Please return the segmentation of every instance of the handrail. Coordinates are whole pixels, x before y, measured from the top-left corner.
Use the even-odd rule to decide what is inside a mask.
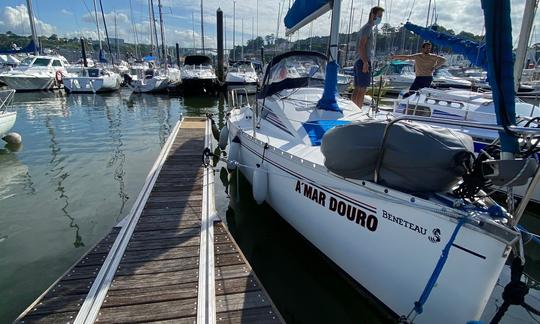
[[[2,112],[6,111],[7,108],[11,103],[14,97],[14,95],[16,91],[15,89],[9,89],[7,90],[0,90],[0,94],[7,93],[7,95],[0,97],[0,111]]]
[[[374,173],[374,182],[378,184],[380,170],[382,163],[386,141],[390,127],[395,123],[406,120],[423,122],[433,124],[449,125],[453,126],[477,128],[482,129],[496,131],[507,131],[503,126],[497,125],[484,124],[480,123],[460,120],[459,121],[448,119],[430,117],[405,115],[396,118],[389,121],[384,130]],[[534,128],[515,126],[508,126],[507,128],[513,132],[523,135],[536,135],[540,136],[540,128]]]

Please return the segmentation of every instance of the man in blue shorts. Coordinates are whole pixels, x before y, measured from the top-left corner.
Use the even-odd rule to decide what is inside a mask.
[[[372,69],[371,64],[374,53],[373,40],[373,27],[381,22],[384,9],[380,7],[373,7],[370,11],[368,22],[360,29],[359,36],[356,59],[354,66],[354,90],[352,96],[352,101],[360,108],[362,108],[367,87],[370,85],[372,77]]]

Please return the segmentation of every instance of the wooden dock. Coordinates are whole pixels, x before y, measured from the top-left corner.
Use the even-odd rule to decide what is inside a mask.
[[[132,209],[129,216],[84,256],[27,309],[16,321],[22,323],[123,323],[132,322],[193,323],[281,323],[283,320],[230,234],[217,216],[214,205],[214,173],[212,168],[204,168],[201,157],[203,149],[212,145],[210,122],[204,118],[185,118],[178,123],[149,174],[147,180]]]

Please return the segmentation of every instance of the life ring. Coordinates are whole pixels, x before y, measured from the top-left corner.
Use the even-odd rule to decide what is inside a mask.
[[[55,74],[55,80],[59,83],[61,83],[63,78],[63,74],[62,71],[58,70],[57,70]]]

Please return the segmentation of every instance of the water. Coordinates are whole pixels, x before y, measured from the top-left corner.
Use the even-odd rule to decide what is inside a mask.
[[[0,270],[0,323],[10,322],[82,255],[127,214],[161,148],[181,115],[202,115],[215,112],[218,124],[222,125],[226,105],[222,97],[196,97],[176,98],[160,95],[131,95],[126,91],[105,95],[67,95],[61,92],[49,93],[17,93],[13,108],[19,112],[14,130],[23,136],[23,146],[16,152],[0,148]],[[251,189],[243,176],[230,175],[222,169],[218,174],[217,203],[218,210],[278,308],[288,323],[336,322],[341,323],[384,323],[389,321],[388,316],[380,306],[354,287],[346,278],[267,205],[257,206],[251,196]],[[530,245],[528,249],[528,271],[533,278],[539,278],[540,247]],[[534,322],[528,314],[512,307],[506,322]],[[529,216],[523,220],[532,231],[540,232],[540,220]],[[494,298],[487,307],[491,315],[500,303]],[[538,291],[534,291],[527,299],[538,306]],[[503,277],[500,284],[504,286],[509,278]],[[501,287],[495,295],[500,300]]]

